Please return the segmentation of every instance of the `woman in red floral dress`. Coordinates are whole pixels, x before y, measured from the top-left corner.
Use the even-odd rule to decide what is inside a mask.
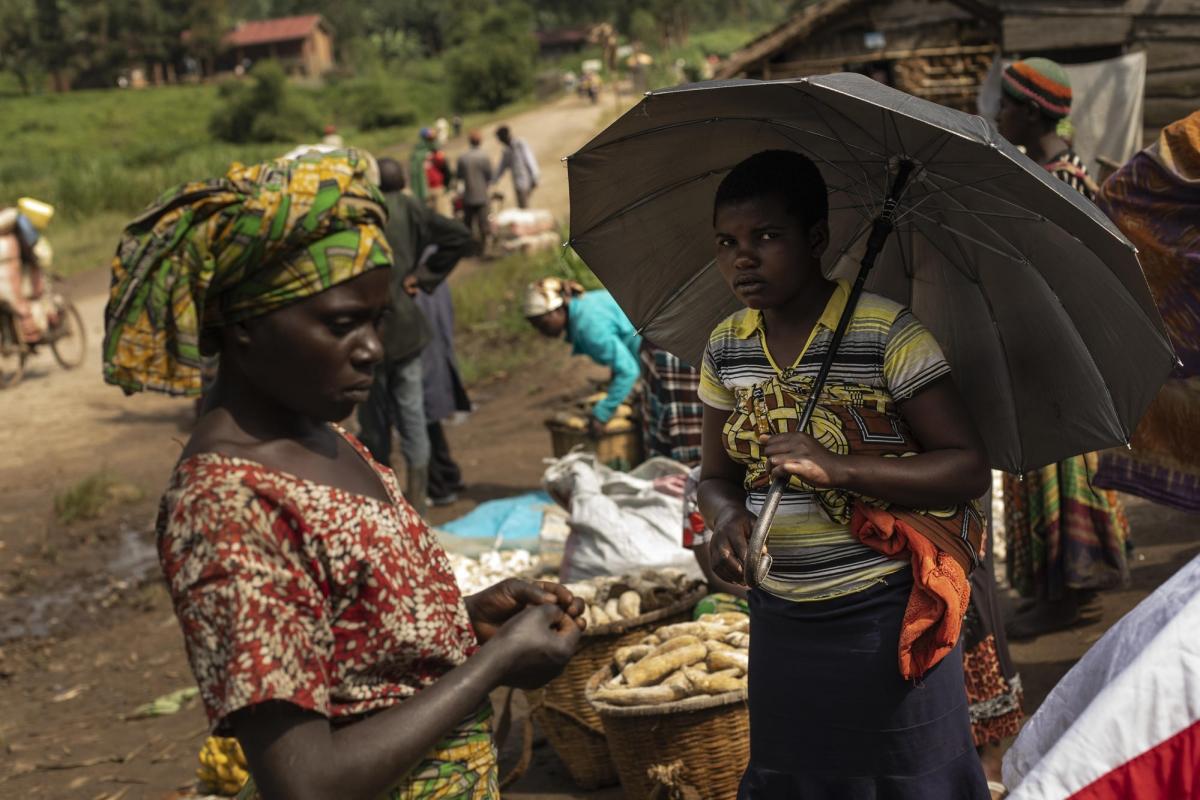
[[[187,184],[168,194],[127,228],[113,265],[113,287],[106,315],[105,378],[127,391],[197,392],[201,351],[220,354],[219,375],[163,498],[158,527],[159,556],[210,722],[217,732],[236,736],[248,758],[253,792],[264,798],[498,798],[487,694],[498,685],[537,687],[559,673],[578,645],[582,604],[559,586],[509,580],[472,597],[461,597],[443,550],[400,493],[394,475],[332,421],[343,419],[365,398],[382,351],[377,329],[387,306],[390,253],[381,231],[384,213],[377,190],[364,178],[370,160],[353,150],[247,167],[236,165],[222,179]]]

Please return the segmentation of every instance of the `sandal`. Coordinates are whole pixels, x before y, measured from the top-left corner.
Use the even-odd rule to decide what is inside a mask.
[[[991,795],[992,800],[1002,800],[1002,798],[1006,797],[1008,792],[1007,787],[1002,783],[992,780],[987,780],[987,787]]]

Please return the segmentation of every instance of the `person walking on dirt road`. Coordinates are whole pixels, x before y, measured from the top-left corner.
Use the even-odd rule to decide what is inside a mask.
[[[388,309],[391,256],[384,234],[385,200],[365,176],[365,155],[349,150],[251,166],[235,165],[224,177],[181,185],[126,228],[113,265],[113,283],[106,316],[105,379],[130,392],[149,389],[176,393],[197,387],[200,347],[221,352],[219,374],[206,412],[181,454],[162,501],[156,530],[160,560],[208,720],[217,733],[238,738],[252,775],[241,797],[454,797],[479,800],[500,796],[489,693],[498,686],[540,687],[560,672],[579,644],[583,604],[560,585],[511,579],[469,597],[461,596],[444,550],[399,490],[394,474],[337,424],[367,397],[373,371],[386,356],[377,326]]]
[[[527,143],[523,140],[513,136],[508,126],[500,126],[496,131],[496,136],[504,148],[493,182],[498,182],[506,171],[511,171],[517,206],[522,209],[528,208],[529,196],[538,185],[540,174],[536,159]]]
[[[485,252],[487,237],[487,216],[489,197],[489,188],[493,181],[493,168],[489,156],[481,149],[482,135],[477,129],[468,133],[469,149],[458,158],[455,173],[461,184],[463,207],[463,221],[475,239],[477,251],[481,254]]]

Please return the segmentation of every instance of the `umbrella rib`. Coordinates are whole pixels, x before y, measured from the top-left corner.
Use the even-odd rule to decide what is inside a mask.
[[[675,190],[704,179],[721,171],[727,171],[731,168],[727,166],[722,169],[712,170],[685,178],[655,190],[637,199],[607,216],[577,236],[571,236],[568,243],[573,244],[598,229],[618,218],[637,209],[641,206]]]
[[[658,189],[613,212],[577,236],[572,236],[569,241],[573,242],[599,228],[647,203],[677,189],[720,172],[726,172],[732,167],[727,166],[683,179],[664,187]],[[870,189],[870,185],[863,162],[857,159],[849,150],[851,157],[864,173],[864,177],[860,178],[854,176],[834,162],[804,147],[819,160],[827,164],[841,174],[855,185],[861,185]],[[757,118],[745,117],[736,119],[769,123],[781,129],[797,131],[831,141],[838,141],[834,137],[767,118]],[[694,124],[700,121],[691,121],[683,123],[675,123],[644,131],[614,141],[613,143],[648,133]],[[877,206],[869,192],[865,198],[859,191],[853,191],[856,196],[873,209]],[[802,142],[787,136],[788,140],[803,147]],[[733,118],[714,118],[718,119],[735,119]],[[706,123],[714,120],[702,120]]]
[[[1013,170],[995,175],[986,176],[977,180],[967,181],[958,181],[946,175],[930,170],[926,170],[927,175],[935,177],[942,180],[952,182],[951,186],[942,186],[926,195],[945,194],[958,189],[968,189],[978,193],[982,193],[991,198],[1018,209],[1025,210],[1020,204],[997,195],[984,193],[978,186],[984,183],[1013,175],[1025,174],[1020,170]]]
[[[999,175],[992,175],[968,182],[961,182],[930,170],[925,169],[925,180],[932,183],[937,188],[922,195],[910,206],[898,214],[898,219],[902,219],[908,212],[917,208],[929,198],[939,195],[948,195],[951,191],[964,188],[979,190],[976,185],[1020,173],[1016,171],[1005,172]],[[932,181],[933,177],[952,182],[953,186],[942,186]],[[1021,206],[1001,198],[997,198],[1010,205],[1024,210]],[[993,194],[988,197],[995,197]]]
[[[865,162],[861,161],[850,152],[851,157],[854,161],[864,173],[861,179],[855,177],[845,170],[841,168],[834,162],[817,153],[809,147],[803,147],[819,160],[831,166],[847,179],[853,182],[851,188],[858,185],[863,185],[868,191],[865,199],[859,191],[854,190],[855,195],[866,203],[870,203],[873,211],[875,207],[874,198],[871,196],[869,179],[866,173]],[[795,130],[824,138],[830,138],[812,131],[809,131],[791,126],[780,124],[779,127],[785,131],[791,130]],[[785,137],[794,144],[804,146],[803,144],[785,133]]]
[[[973,212],[960,200],[952,194],[948,192],[943,195],[958,207],[956,210],[970,214],[975,217],[977,222],[994,235],[999,240],[1012,247],[1017,252],[1021,254],[1024,260],[1029,261],[1030,259],[1018,248],[1009,241],[1008,237],[1003,236],[984,219],[980,219],[978,215]],[[948,210],[943,206],[939,206],[937,210],[943,214]]]
[[[1058,305],[1080,342],[1084,344],[1083,348],[1093,372],[1099,377],[1104,386],[1108,409],[1112,416],[1118,423],[1121,429],[1123,437],[1128,441],[1130,433],[1122,421],[1113,401],[1113,393],[1108,381],[1104,374],[1099,368],[1079,329],[1070,313],[1066,309],[1060,297],[1040,270],[1033,268],[1030,261],[1026,258],[1026,263],[1030,264],[1031,271],[1037,276]],[[960,253],[965,256],[958,240],[953,240],[956,247]],[[939,209],[943,214],[945,209]],[[981,223],[990,229],[986,223]]]
[[[926,220],[949,233],[962,238],[988,250],[998,255],[1020,263],[1027,263],[1028,259],[1020,251],[1013,248],[1017,252],[1017,256],[1005,252],[947,224],[920,211],[910,210],[911,214]],[[981,223],[991,232],[999,238],[998,233],[985,223]]]
[[[948,208],[944,206],[940,206],[936,209],[942,213],[950,212],[953,213],[966,213],[973,216],[984,217],[990,217],[1031,222],[1047,222],[1046,218],[1039,216],[1029,216],[1014,214],[1007,214],[999,212],[981,211],[970,209],[965,207],[961,208]]]
[[[833,140],[840,144],[850,157],[855,160],[863,174],[863,181],[869,185],[869,177],[868,172],[865,166],[857,157],[851,149],[845,139],[837,137],[835,130],[818,106],[826,104],[816,98],[811,98],[814,102],[813,109],[822,122],[825,126]],[[867,134],[878,146],[879,141],[872,136],[856,123],[853,123],[855,127]],[[886,143],[883,148],[886,155]]]
[[[938,139],[932,140],[938,143],[927,157],[919,154],[913,158],[922,166],[926,167],[930,164],[935,163],[937,157],[945,147],[953,138],[949,133],[943,132],[942,136]]]
[[[899,146],[900,153],[907,157],[914,158],[908,151],[897,123],[894,114],[890,114],[883,106],[879,106],[885,115],[885,140],[886,138],[886,122],[890,122]]]
[[[852,245],[859,240],[862,235],[871,225],[873,220],[869,217],[858,228],[845,242],[834,258],[829,263],[835,266],[846,254]]]
[[[988,311],[989,318],[996,333],[996,339],[1002,352],[1004,365],[1009,388],[1009,395],[1016,434],[1018,450],[1017,467],[1024,467],[1024,441],[1021,431],[1021,421],[1016,409],[1016,382],[1009,356],[1009,352],[996,317],[994,307],[981,282],[968,276],[968,282],[975,286]],[[946,257],[949,263],[954,264],[954,260],[919,227],[917,229]],[[966,256],[957,240],[952,240],[961,257],[965,262]],[[968,275],[959,268],[960,273]]]
[[[663,310],[671,305],[716,263],[715,258],[707,262],[703,267],[696,271],[681,285],[676,289],[664,300],[656,306],[645,323],[637,328],[636,334],[641,335],[655,321]]]

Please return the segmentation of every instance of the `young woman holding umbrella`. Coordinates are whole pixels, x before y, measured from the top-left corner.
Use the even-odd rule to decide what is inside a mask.
[[[815,436],[789,429],[827,351],[848,295],[848,284],[825,279],[819,261],[828,241],[826,188],[820,172],[807,157],[791,151],[764,151],[735,166],[720,184],[714,203],[715,264],[744,308],[715,327],[703,360],[700,395],[705,404],[701,509],[714,533],[710,555],[718,576],[742,584],[749,535],[771,478],[787,476],[790,483],[768,541],[774,565],[760,588],[751,588],[752,640],[750,679],[751,759],[740,790],[741,798],[862,798],[975,800],[989,795],[972,742],[957,634],[966,603],[966,568],[913,530],[936,518],[967,526],[980,522],[968,503],[985,492],[990,479],[983,446],[950,378],[948,366],[935,340],[906,308],[877,295],[864,293],[845,334],[812,422]]]
[[[129,391],[154,390],[177,394],[199,392],[200,351],[220,353],[219,375],[163,497],[157,531],[160,560],[209,720],[216,732],[236,736],[247,756],[253,783],[241,795],[268,798],[493,798],[498,792],[488,693],[498,685],[539,686],[561,670],[578,643],[580,603],[561,587],[510,580],[463,599],[441,546],[401,494],[395,476],[336,423],[367,397],[372,371],[384,355],[378,331],[388,300],[390,253],[381,230],[386,214],[380,193],[364,178],[368,158],[352,150],[244,167],[236,164],[223,178],[186,184],[165,195],[126,229],[113,264],[112,292],[106,314],[105,379]]]

